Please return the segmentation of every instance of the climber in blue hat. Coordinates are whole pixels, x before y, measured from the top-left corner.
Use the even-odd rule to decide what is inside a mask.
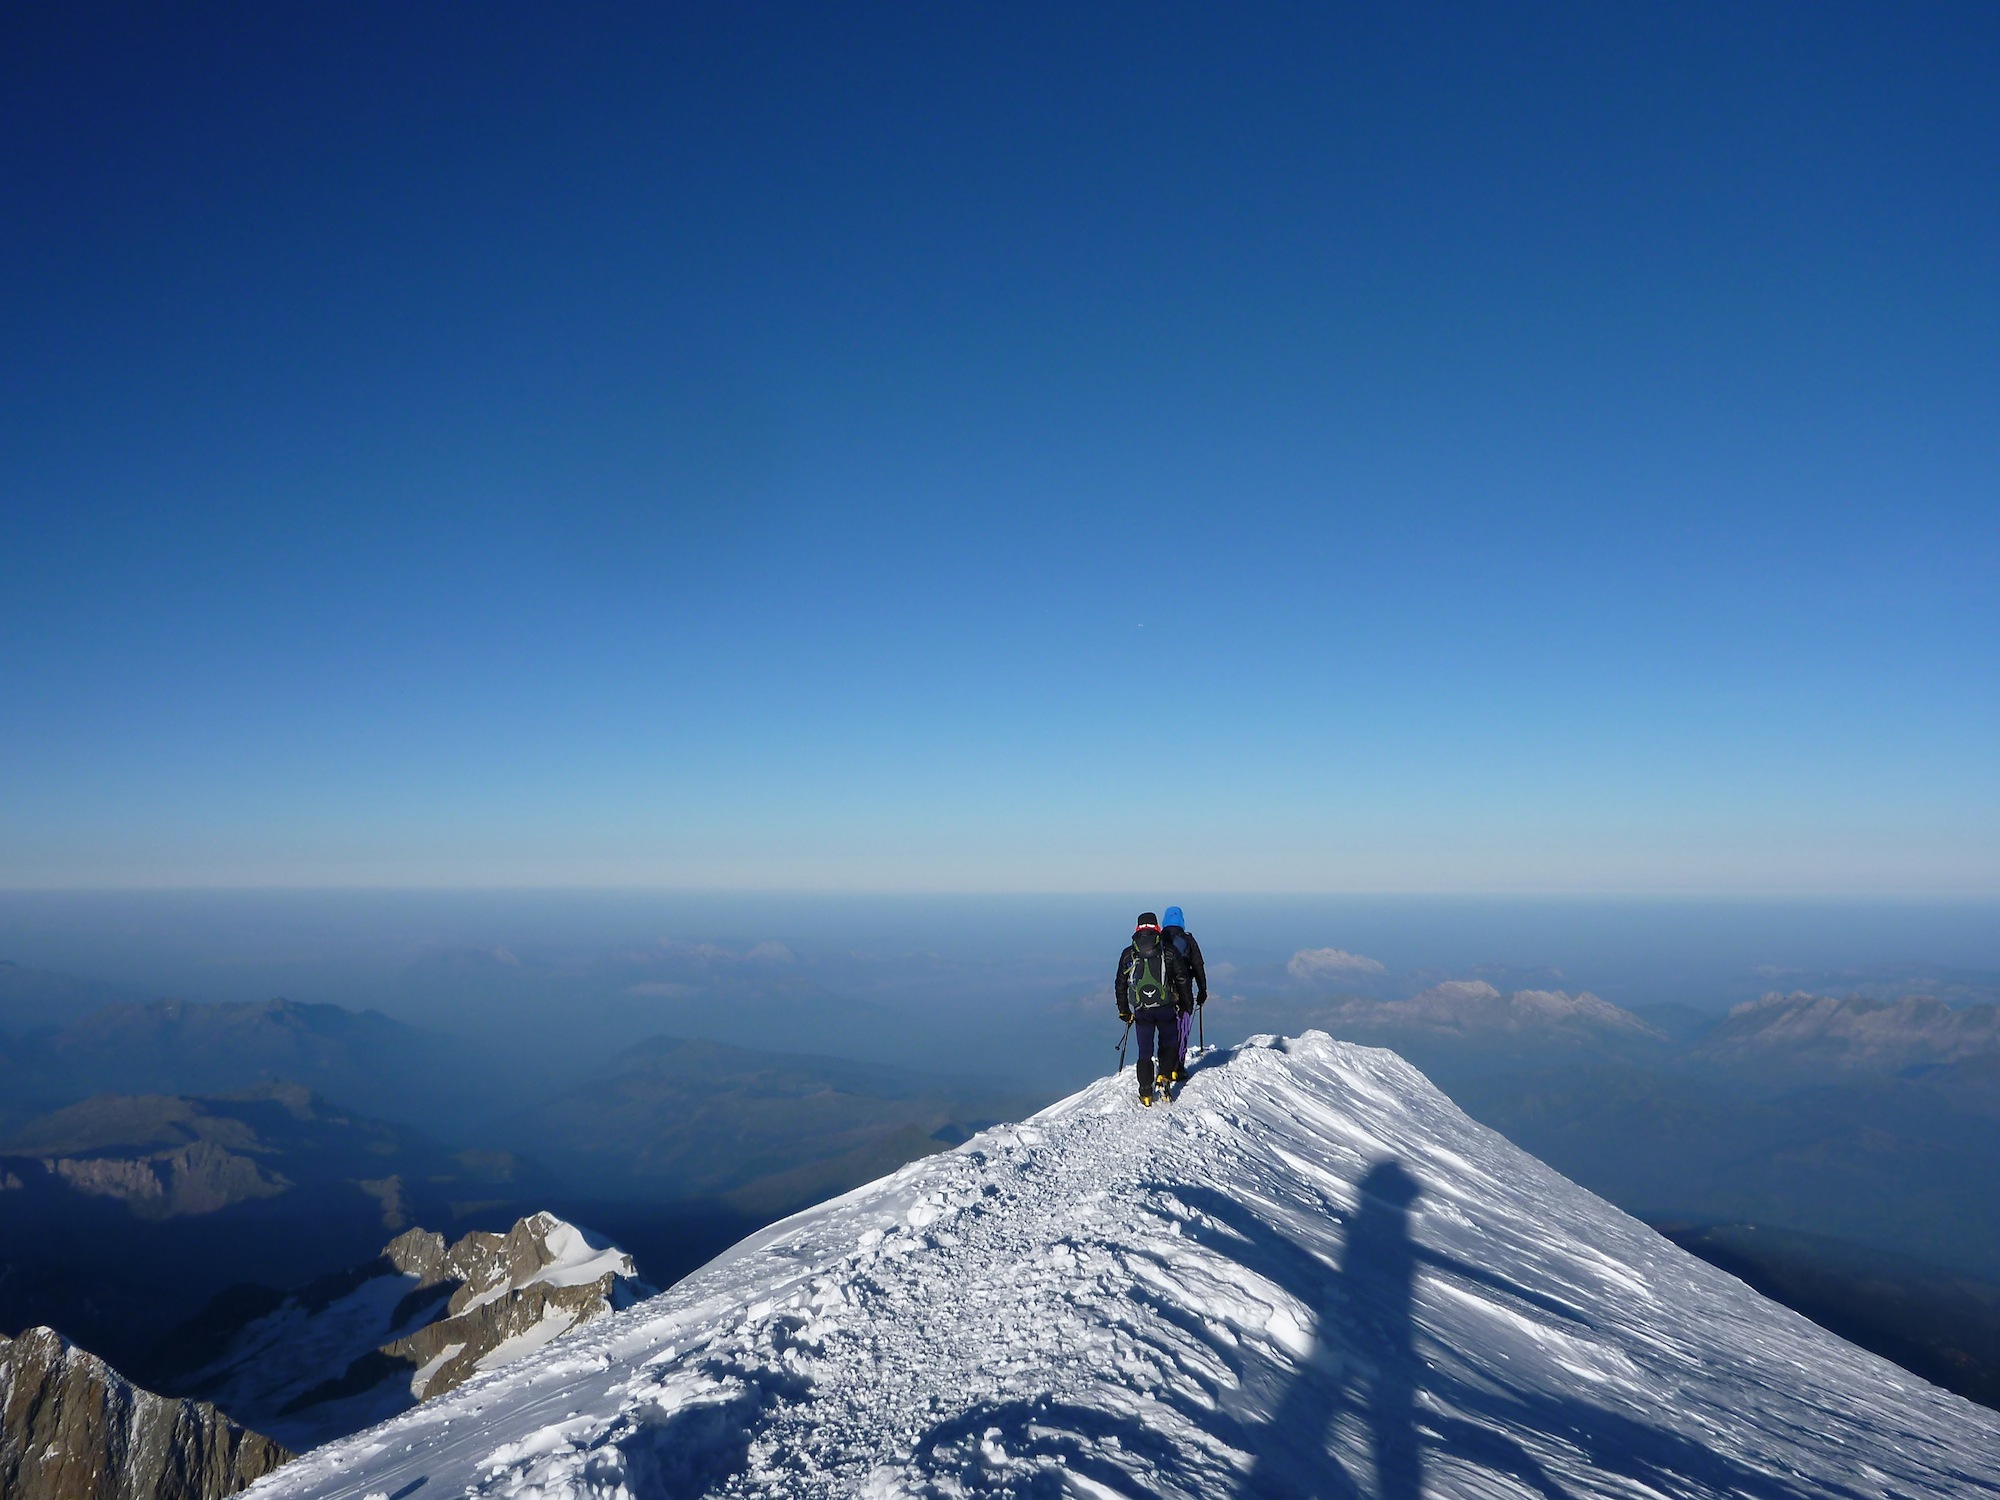
[[[1186,1054],[1192,1020],[1196,1009],[1206,1006],[1207,986],[1204,961],[1199,945],[1185,927],[1184,914],[1179,906],[1168,906],[1161,916],[1162,937],[1180,958],[1184,981],[1178,1009],[1178,1051],[1174,1061],[1172,1083],[1177,1086],[1186,1074]]]

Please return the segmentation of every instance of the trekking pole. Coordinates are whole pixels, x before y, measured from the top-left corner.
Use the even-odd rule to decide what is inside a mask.
[[[1198,1053],[1205,1054],[1205,1003],[1196,1006],[1198,1031]]]
[[[1133,1021],[1127,1019],[1120,1041],[1117,1045],[1119,1056],[1119,1064],[1118,1073],[1122,1075],[1122,1070],[1125,1063],[1126,1047]]]

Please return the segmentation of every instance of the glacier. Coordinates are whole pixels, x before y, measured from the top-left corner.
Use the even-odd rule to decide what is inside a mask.
[[[319,1448],[259,1482],[257,1499],[430,1500],[444,1496],[613,1499],[707,1495],[1293,1497],[1827,1497],[2000,1496],[2000,1418],[1853,1347],[1686,1253],[1470,1119],[1398,1055],[1309,1034],[1259,1039],[1202,1057],[1176,1105],[1140,1110],[1130,1076],[1103,1079],[1019,1125],[1003,1126],[764,1230],[672,1288],[370,1430]]]

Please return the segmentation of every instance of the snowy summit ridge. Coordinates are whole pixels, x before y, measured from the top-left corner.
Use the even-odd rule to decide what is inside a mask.
[[[1936,1389],[1755,1295],[1471,1121],[1398,1056],[1309,1034],[1292,1042],[1262,1038],[1203,1060],[1177,1105],[1140,1112],[1129,1076],[1095,1084],[1021,1125],[1000,1128],[768,1229],[669,1291],[372,1430],[315,1451],[261,1482],[259,1497],[441,1495],[642,1497],[704,1494],[1213,1496],[1868,1496],[2000,1494],[2000,1416]]]

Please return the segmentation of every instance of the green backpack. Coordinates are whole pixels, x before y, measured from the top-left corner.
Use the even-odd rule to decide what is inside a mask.
[[[1135,937],[1132,960],[1127,972],[1128,1002],[1134,1011],[1171,1008],[1176,1002],[1168,977],[1168,963],[1166,947],[1155,936],[1150,944],[1143,948]]]

